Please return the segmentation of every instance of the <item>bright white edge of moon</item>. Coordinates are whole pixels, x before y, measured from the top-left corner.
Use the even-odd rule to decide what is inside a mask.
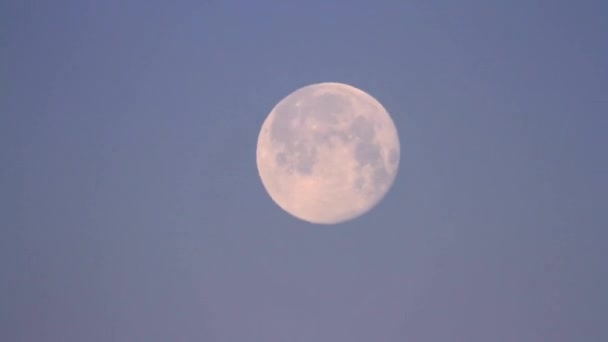
[[[272,110],[263,123],[258,139],[256,160],[259,174],[263,184],[272,200],[285,211],[302,220],[319,224],[334,224],[351,220],[364,214],[378,204],[392,186],[399,167],[400,145],[397,130],[388,112],[375,98],[363,91],[347,84],[328,82],[308,85],[298,89],[281,100]]]

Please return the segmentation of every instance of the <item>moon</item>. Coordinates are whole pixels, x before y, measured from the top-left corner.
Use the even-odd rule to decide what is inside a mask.
[[[400,145],[397,130],[388,112],[374,97],[359,89],[343,83],[326,82],[308,85],[296,90],[278,102],[264,121],[258,137],[256,158],[259,175],[268,194],[280,208],[299,219],[316,224],[336,224],[354,219],[368,212],[379,203],[392,186],[399,167]]]

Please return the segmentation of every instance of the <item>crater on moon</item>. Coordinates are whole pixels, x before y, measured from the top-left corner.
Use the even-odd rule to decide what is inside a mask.
[[[271,198],[282,208],[294,216],[309,222],[327,224],[338,223],[358,217],[376,205],[388,191],[393,182],[398,169],[400,149],[397,132],[390,116],[378,101],[366,93],[349,85],[338,83],[319,83],[300,88],[279,102],[265,120],[258,138],[257,155],[257,166],[262,181]]]

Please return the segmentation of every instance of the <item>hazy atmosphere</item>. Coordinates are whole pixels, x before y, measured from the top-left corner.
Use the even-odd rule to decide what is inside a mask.
[[[0,1],[0,341],[202,341],[206,342],[499,341],[608,342],[608,152],[608,1],[299,1],[40,1]],[[390,113],[399,134],[401,152],[399,168],[392,188],[376,207],[357,219],[335,225],[316,225],[299,220],[277,207],[265,190],[256,167],[256,142],[264,120],[278,101],[302,86],[321,82],[345,82],[374,96]]]

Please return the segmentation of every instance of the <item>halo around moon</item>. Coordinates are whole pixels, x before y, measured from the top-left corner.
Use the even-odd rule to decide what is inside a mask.
[[[378,204],[392,186],[399,167],[400,147],[397,131],[389,113],[375,98],[361,90],[349,85],[340,83],[319,83],[303,87],[293,92],[279,102],[272,110],[263,123],[257,142],[257,167],[263,185],[274,202],[285,211],[302,220],[319,224],[333,224],[351,220],[364,214]]]

